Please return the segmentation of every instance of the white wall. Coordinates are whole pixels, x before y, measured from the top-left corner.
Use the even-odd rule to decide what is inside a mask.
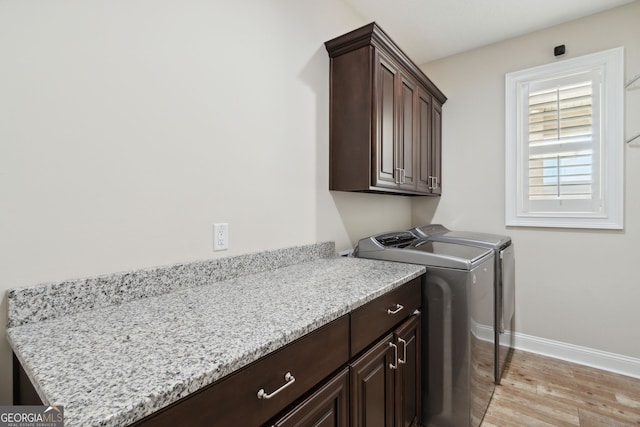
[[[409,227],[412,203],[409,198],[328,192],[328,57],[323,42],[366,23],[338,1],[284,1],[117,0],[111,1],[60,0],[47,2],[3,0],[0,9],[0,332],[6,328],[6,289],[40,283],[332,240],[341,251],[361,237],[386,229]],[[0,404],[10,404],[11,359],[9,346],[3,337],[0,341]],[[212,253],[212,223],[230,223],[230,251]]]
[[[511,235],[516,247],[517,332],[525,334],[640,359],[640,277],[636,268],[640,259],[640,144],[625,146],[625,227],[623,232],[505,227],[504,178],[505,111],[504,92],[505,73],[624,45],[626,81],[640,73],[640,1],[626,6],[549,29],[436,61],[423,66],[424,70],[449,98],[443,111],[443,195],[440,201],[418,200],[414,202],[412,223],[419,224],[431,221],[444,223],[454,229],[465,229]],[[626,136],[640,134],[640,85],[636,83],[633,90],[626,90]],[[553,55],[553,47],[566,44],[567,54],[557,60]]]

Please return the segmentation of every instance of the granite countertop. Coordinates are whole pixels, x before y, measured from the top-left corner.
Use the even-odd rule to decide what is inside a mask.
[[[59,316],[51,312],[51,303],[42,303],[42,296],[54,289],[63,294],[62,285],[49,285],[48,291],[29,289],[9,293],[10,327],[7,332],[10,344],[45,404],[64,405],[66,426],[118,426],[130,424],[182,398],[343,315],[425,272],[424,266],[331,256],[323,256],[298,259],[295,263],[271,269],[258,268],[255,272],[215,281],[208,272],[209,282],[174,289],[152,296],[140,296],[112,305],[97,305],[89,310],[69,309]],[[38,296],[39,309],[30,308],[26,295]],[[23,313],[32,313],[38,321],[32,321]],[[37,316],[43,310],[48,311],[44,320]],[[77,291],[77,283],[68,284]]]

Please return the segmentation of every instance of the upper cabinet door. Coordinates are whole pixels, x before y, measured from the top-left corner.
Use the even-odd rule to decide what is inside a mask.
[[[376,76],[375,81],[377,85],[374,123],[376,123],[375,132],[375,144],[372,159],[373,186],[384,186],[393,188],[399,185],[401,177],[397,170],[397,111],[396,107],[398,67],[383,55],[377,54],[376,59]]]
[[[376,56],[376,110],[373,122],[376,123],[376,141],[374,153],[372,157],[372,186],[393,188],[416,191],[415,162],[417,149],[416,144],[416,123],[415,106],[418,92],[416,82],[402,72],[400,66],[383,54],[379,53]]]
[[[399,131],[397,149],[398,155],[397,170],[400,175],[400,187],[404,189],[416,191],[416,173],[417,167],[416,160],[418,149],[417,145],[418,127],[418,120],[416,108],[418,96],[418,90],[417,83],[403,73],[398,78],[400,86],[399,92],[398,113],[399,120],[398,133]]]
[[[432,118],[431,122],[432,130],[432,173],[431,171],[432,180],[431,193],[439,195],[442,193],[442,180],[441,167],[442,161],[441,157],[442,125],[442,105],[435,100],[432,105]]]
[[[432,171],[433,167],[432,130],[432,97],[425,91],[419,89],[417,106],[418,126],[418,183],[417,181],[418,190],[425,193],[431,193],[433,185]]]
[[[417,185],[418,191],[436,195],[441,195],[441,141],[442,109],[441,104],[426,92],[419,90],[417,105],[418,129],[418,140],[417,144],[418,154],[418,168],[419,168]]]

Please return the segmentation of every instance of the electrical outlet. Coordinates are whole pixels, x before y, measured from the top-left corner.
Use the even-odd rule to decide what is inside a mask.
[[[219,223],[213,225],[213,250],[218,251],[227,250],[229,246],[229,238],[228,223]]]

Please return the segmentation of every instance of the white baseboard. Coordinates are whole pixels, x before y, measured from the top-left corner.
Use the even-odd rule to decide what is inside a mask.
[[[517,349],[555,358],[620,374],[640,379],[640,359],[580,346],[519,333],[515,333],[513,338],[515,339],[514,344]]]

